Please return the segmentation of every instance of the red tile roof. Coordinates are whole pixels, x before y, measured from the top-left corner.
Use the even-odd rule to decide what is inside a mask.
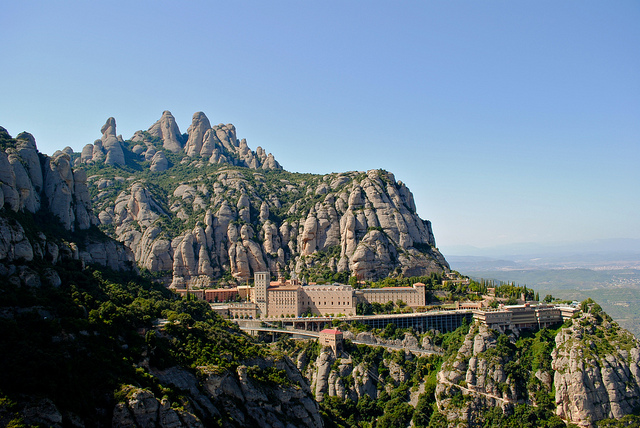
[[[334,335],[338,334],[342,334],[343,333],[339,330],[335,329],[325,329],[320,332],[320,333],[329,334],[334,334]]]

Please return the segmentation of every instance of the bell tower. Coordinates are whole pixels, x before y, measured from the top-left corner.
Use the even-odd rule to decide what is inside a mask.
[[[267,289],[269,287],[270,279],[270,272],[254,272],[255,301],[259,310],[263,317],[267,317],[268,296]]]

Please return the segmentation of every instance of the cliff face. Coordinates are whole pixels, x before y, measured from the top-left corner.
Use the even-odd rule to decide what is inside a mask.
[[[59,223],[63,230],[70,232],[86,230],[99,223],[93,212],[86,174],[83,170],[73,170],[69,150],[55,152],[52,158],[38,153],[34,137],[27,133],[20,133],[16,139],[11,138],[4,128],[0,128],[0,209],[4,208],[4,214],[0,215],[0,273],[25,282],[24,268],[16,270],[17,265],[41,259],[54,264],[63,259],[74,259],[89,263],[96,263],[117,270],[132,269],[133,254],[121,244],[89,234],[84,235],[78,242],[71,242],[60,239],[50,231],[53,224]],[[47,277],[46,281],[59,282],[53,277]],[[33,224],[41,220],[46,224]]]
[[[152,391],[127,385],[120,392],[124,399],[115,405],[112,422],[113,427],[147,426],[170,427],[202,427],[212,420],[224,421],[224,426],[255,426],[259,427],[288,426],[323,427],[319,413],[318,404],[314,401],[307,383],[289,360],[286,358],[281,360],[263,359],[252,361],[250,365],[240,365],[235,373],[208,366],[199,368],[196,375],[180,367],[173,367],[162,370],[152,369],[151,372],[159,381],[168,386],[178,388],[186,393],[182,402],[172,403],[169,399],[156,397]],[[287,384],[265,384],[252,378],[251,371],[269,369],[276,368],[285,372]]]
[[[492,408],[501,408],[503,412],[513,411],[514,406],[519,402],[523,403],[527,401],[527,390],[507,367],[512,368],[515,363],[520,365],[507,337],[489,329],[485,326],[476,324],[470,329],[458,351],[443,363],[441,370],[437,375],[436,400],[439,411],[444,415],[449,426],[459,425],[473,427],[483,425],[483,413]]]
[[[533,412],[553,412],[557,417],[582,427],[595,427],[596,422],[603,419],[619,419],[632,413],[640,404],[640,344],[635,337],[612,321],[595,303],[583,305],[582,313],[557,331],[545,330],[533,334],[515,331],[508,336],[479,325],[472,326],[457,352],[444,362],[438,376],[436,395],[437,406],[449,426],[483,426],[491,409],[501,409],[498,416],[504,418],[513,417],[516,407],[523,404],[532,406]],[[544,417],[550,419],[551,413]]]
[[[577,318],[572,320],[571,326],[560,331],[555,339],[556,347],[553,352],[554,381],[556,392],[557,415],[585,427],[594,426],[594,422],[603,419],[618,419],[633,412],[640,404],[640,342],[629,332],[621,328],[595,304],[584,305],[586,310]]]
[[[72,167],[72,151],[68,148],[49,157],[38,153],[34,138],[25,132],[14,139],[0,127],[0,321],[0,416],[0,426],[131,426],[188,427],[211,426],[322,426],[322,420],[308,385],[288,358],[276,358],[215,314],[205,302],[181,300],[168,290],[137,275],[132,251],[97,230],[99,222],[93,211],[85,169]],[[126,151],[119,152],[113,147],[123,147],[121,138],[115,137],[115,121],[109,120],[103,129],[104,160],[110,165],[122,165]],[[145,223],[144,206],[136,220]],[[144,188],[135,193],[143,200]],[[157,320],[169,317],[163,324]],[[151,209],[164,209],[150,204]]]
[[[275,274],[280,270],[294,271],[300,276],[325,276],[340,273],[371,279],[392,275],[416,276],[448,270],[448,264],[436,248],[430,222],[419,219],[411,192],[389,172],[378,170],[323,175],[296,174],[283,171],[271,154],[267,155],[260,147],[253,153],[244,140],[238,141],[233,125],[211,126],[204,113],[196,113],[186,137],[181,136],[170,113],[166,111],[160,120],[145,132],[139,131],[123,145],[130,169],[116,170],[106,167],[101,158],[89,157],[90,148],[86,148],[76,162],[87,166],[90,176],[88,181],[99,223],[104,230],[132,250],[139,265],[152,271],[171,271],[173,286],[202,285],[227,273],[238,279],[249,278],[255,271],[268,270]]]

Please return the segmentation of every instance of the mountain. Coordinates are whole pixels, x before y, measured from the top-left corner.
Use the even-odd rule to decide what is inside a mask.
[[[215,315],[206,302],[181,298],[166,288],[140,275],[130,249],[106,236],[97,227],[83,169],[72,169],[70,154],[58,151],[51,157],[40,154],[31,135],[23,133],[14,139],[0,127],[0,332],[0,426],[29,426],[68,427],[103,426],[126,427],[281,426],[285,425],[319,427],[324,425],[309,386],[291,361],[254,342],[234,325]],[[117,154],[106,159],[118,159]]]
[[[45,156],[38,152],[33,136],[27,133],[20,133],[15,140],[0,126],[0,206],[5,214],[0,217],[0,258],[8,262],[20,261],[31,262],[40,258],[53,263],[63,260],[79,260],[85,263],[95,263],[116,270],[131,269],[134,263],[133,255],[129,249],[97,232],[86,175],[83,170],[73,170],[70,157],[67,153],[57,152],[51,157]],[[79,238],[75,243],[60,238],[60,231],[70,233],[73,238]],[[83,231],[88,233],[72,234]]]
[[[610,318],[593,300],[585,299],[577,313],[563,324],[537,331],[488,329],[477,321],[451,332],[428,331],[421,334],[389,324],[383,329],[368,330],[363,324],[339,325],[347,338],[376,345],[345,343],[346,354],[338,356],[318,343],[281,340],[269,346],[242,333],[238,327],[216,316],[206,302],[181,297],[151,279],[164,271],[140,265],[134,238],[151,237],[154,226],[168,242],[172,261],[167,264],[172,280],[187,282],[202,277],[198,270],[190,271],[189,253],[201,261],[225,254],[210,251],[222,247],[230,257],[254,247],[264,255],[269,239],[249,232],[267,224],[296,225],[273,234],[271,245],[280,244],[274,256],[304,276],[365,274],[362,270],[339,271],[343,256],[349,267],[359,247],[372,247],[365,261],[393,274],[436,267],[446,271],[446,263],[436,248],[428,223],[412,216],[410,192],[384,171],[313,176],[230,164],[204,165],[183,153],[191,138],[174,133],[174,141],[158,142],[170,168],[162,174],[150,170],[150,163],[133,157],[132,141],[115,137],[115,121],[109,120],[103,129],[103,159],[89,162],[68,148],[49,157],[38,152],[33,137],[25,132],[13,138],[0,127],[0,367],[0,426],[115,427],[365,426],[498,427],[629,426],[639,423],[635,411],[640,405],[640,342]],[[333,213],[327,199],[331,194],[340,229],[347,237],[333,248],[317,249],[328,240],[322,211]],[[194,208],[197,197],[230,215],[198,220],[210,207]],[[461,283],[448,291],[467,295],[473,290]],[[121,243],[106,235],[98,226],[115,236],[133,237]],[[241,270],[220,269],[227,281]],[[398,252],[385,266],[384,249]],[[111,224],[99,219],[110,214],[108,200],[114,208]],[[353,255],[347,249],[348,243],[356,246]],[[393,215],[395,226],[383,221]],[[210,188],[207,199],[200,185]],[[451,283],[436,284],[447,289]]]
[[[449,270],[449,266],[436,246],[430,222],[419,218],[411,192],[389,172],[377,170],[319,175],[292,173],[283,170],[275,158],[259,147],[253,152],[244,140],[238,140],[233,124],[211,126],[204,112],[195,113],[186,134],[181,134],[172,114],[166,110],[160,119],[145,131],[137,131],[129,141],[116,134],[116,122],[110,117],[101,130],[103,137],[72,155],[76,169],[86,171],[88,187],[93,204],[93,222],[109,235],[131,250],[139,266],[166,278],[174,287],[207,286],[221,279],[241,281],[248,279],[257,271],[294,273],[307,281],[347,281],[350,275],[366,280],[390,276],[416,276]]]

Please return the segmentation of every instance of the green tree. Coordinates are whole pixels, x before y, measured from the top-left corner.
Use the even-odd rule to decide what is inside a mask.
[[[416,405],[412,420],[415,427],[420,428],[428,426],[434,409],[433,407],[435,402],[435,385],[429,384],[430,388],[425,388],[425,393],[421,394]]]

